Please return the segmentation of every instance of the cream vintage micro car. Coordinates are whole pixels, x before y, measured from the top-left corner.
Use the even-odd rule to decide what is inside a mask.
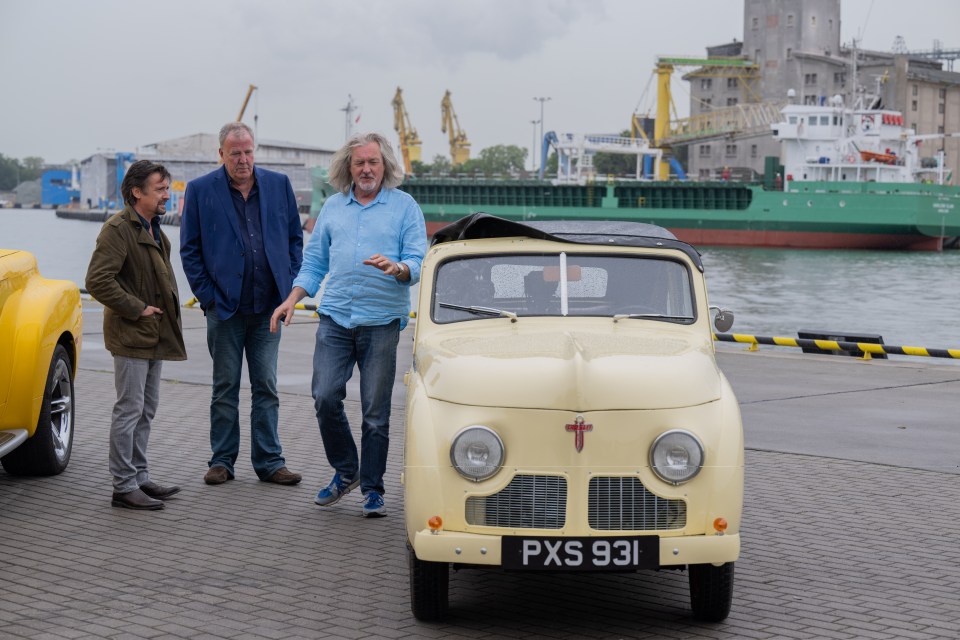
[[[68,465],[72,446],[74,419],[74,383],[82,337],[82,313],[79,290],[75,283],[63,280],[49,280],[40,275],[35,257],[27,251],[0,249],[0,462],[7,472],[14,475],[53,475],[62,472]]]
[[[647,569],[686,569],[694,617],[717,622],[729,614],[739,550],[743,484],[743,439],[738,402],[716,362],[711,324],[726,332],[733,315],[709,306],[699,252],[660,227],[638,223],[566,222],[519,224],[478,213],[439,231],[423,263],[412,367],[408,373],[403,481],[413,614],[420,620],[438,620],[448,612],[448,568],[475,565],[514,571],[635,571]]]

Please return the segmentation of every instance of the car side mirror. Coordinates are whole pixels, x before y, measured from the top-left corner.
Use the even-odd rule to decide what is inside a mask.
[[[710,310],[715,313],[713,321],[714,326],[719,333],[724,333],[730,330],[734,323],[734,315],[732,311],[726,310],[716,306],[710,306]]]

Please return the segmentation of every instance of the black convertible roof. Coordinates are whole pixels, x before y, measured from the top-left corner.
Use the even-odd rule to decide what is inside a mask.
[[[462,240],[519,236],[578,244],[615,245],[642,247],[663,247],[677,249],[688,255],[702,273],[703,268],[699,252],[692,246],[679,240],[668,230],[657,225],[625,221],[599,221],[585,220],[516,222],[484,213],[474,213],[444,227],[434,234],[432,244]]]

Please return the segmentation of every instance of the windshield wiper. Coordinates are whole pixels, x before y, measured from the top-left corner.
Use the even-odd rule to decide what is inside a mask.
[[[655,319],[675,322],[686,321],[691,321],[695,319],[691,316],[685,316],[669,315],[657,313],[634,313],[632,314],[618,314],[613,316],[613,320],[615,323],[622,319]]]
[[[439,307],[458,310],[478,315],[493,317],[503,317],[510,318],[511,322],[516,322],[518,317],[515,313],[503,310],[488,307],[478,306],[467,306],[444,302],[439,302]]]

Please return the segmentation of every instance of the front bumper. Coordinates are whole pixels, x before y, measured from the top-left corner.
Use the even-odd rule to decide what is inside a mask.
[[[414,533],[411,541],[417,558],[424,561],[476,565],[501,565],[501,536],[442,531],[434,535],[427,528]],[[718,564],[737,561],[741,545],[739,534],[659,537],[659,562],[661,567],[695,564]]]

